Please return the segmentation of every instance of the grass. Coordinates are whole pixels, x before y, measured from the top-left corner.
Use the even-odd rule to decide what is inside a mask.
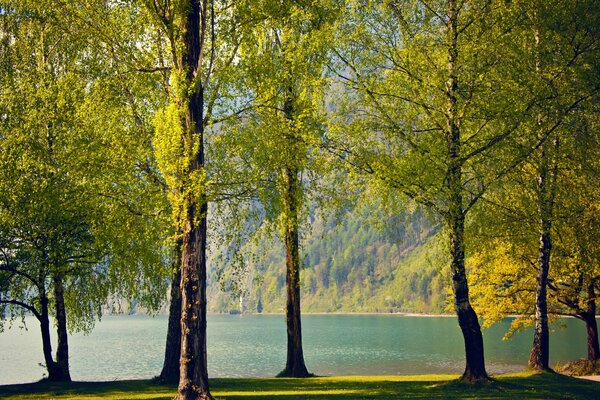
[[[600,398],[600,383],[573,378],[556,374],[523,372],[521,373],[496,376],[492,382],[472,385],[458,382],[455,375],[379,376],[320,377],[301,379],[272,378],[268,379],[214,379],[210,381],[212,394],[218,399],[256,400],[303,399],[319,400],[330,399],[373,399],[377,400],[406,399],[542,399],[575,399],[580,400]],[[175,387],[154,384],[147,380],[136,381],[92,382],[75,382],[67,384],[59,384],[42,381],[37,383],[0,386],[0,398],[13,400],[22,399],[75,399],[79,400],[116,399],[172,399],[175,393]]]

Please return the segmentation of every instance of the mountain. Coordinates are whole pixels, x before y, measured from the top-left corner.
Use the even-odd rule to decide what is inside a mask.
[[[313,217],[308,219],[310,228],[304,232],[302,243],[303,267],[301,274],[302,312],[396,312],[443,313],[446,306],[448,263],[442,256],[439,238],[440,224],[419,211],[401,213],[393,218],[378,219],[373,215],[381,215],[379,211],[365,207],[348,211],[340,217]],[[209,310],[213,312],[283,312],[285,301],[285,262],[283,246],[280,240],[272,237],[255,241],[248,241],[241,252],[249,255],[241,257],[243,267],[238,263],[217,271],[213,269],[209,274]]]

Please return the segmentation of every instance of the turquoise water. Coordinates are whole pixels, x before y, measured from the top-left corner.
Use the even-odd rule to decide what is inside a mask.
[[[394,315],[304,315],[303,320],[303,335],[306,364],[310,371],[319,375],[355,375],[445,373],[460,373],[464,367],[464,353],[461,334],[455,317],[414,317]],[[166,316],[112,316],[103,318],[90,335],[75,334],[70,337],[71,377],[76,380],[109,380],[149,378],[158,374],[161,369],[167,323]],[[210,315],[208,322],[208,337],[209,373],[210,377],[267,377],[276,375],[285,365],[285,324],[283,315],[252,315],[248,316]],[[43,362],[39,329],[35,319],[27,319],[28,332],[15,327],[0,334],[0,384],[30,382],[43,378],[44,370],[39,364]],[[495,373],[518,371],[526,365],[532,340],[532,330],[518,333],[510,341],[502,341],[501,337],[509,325],[508,320],[484,331],[488,372]],[[585,329],[583,323],[574,319],[565,319],[554,325],[551,335],[551,364],[586,356]]]

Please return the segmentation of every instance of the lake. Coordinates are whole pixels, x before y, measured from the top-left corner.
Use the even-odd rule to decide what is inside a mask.
[[[455,317],[418,317],[394,315],[303,315],[303,332],[305,360],[310,371],[319,375],[373,375],[441,373],[461,373],[464,367],[463,340]],[[70,336],[70,362],[72,379],[80,381],[138,379],[151,378],[159,373],[162,365],[167,322],[167,316],[109,316],[103,318],[90,335],[75,334]],[[208,315],[208,335],[209,377],[268,377],[276,375],[285,366],[286,340],[284,316],[280,315]],[[34,318],[27,318],[28,331],[15,327],[0,334],[0,384],[31,382],[42,378],[44,373],[39,326]],[[484,331],[488,372],[495,373],[518,371],[526,366],[532,339],[532,330],[517,333],[509,342],[500,339],[510,324],[508,320]],[[586,356],[586,340],[584,323],[574,319],[564,319],[552,326],[551,341],[551,365]]]

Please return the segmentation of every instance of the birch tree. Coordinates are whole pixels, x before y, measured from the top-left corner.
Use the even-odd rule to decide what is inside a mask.
[[[515,85],[510,75],[503,74],[510,69],[515,73],[525,67],[520,61],[519,49],[513,45],[519,34],[515,28],[521,23],[519,14],[509,7],[486,1],[388,1],[381,3],[350,3],[347,13],[351,16],[340,32],[348,44],[340,47],[336,72],[351,100],[338,106],[329,131],[331,149],[353,166],[372,195],[399,197],[421,204],[439,215],[444,222],[448,246],[455,310],[464,340],[466,364],[462,379],[468,381],[486,380],[483,341],[478,317],[471,304],[465,261],[466,247],[465,229],[470,211],[492,185],[516,163],[520,162],[536,140],[529,136],[518,138],[517,129],[537,99]],[[519,151],[508,150],[520,140],[522,147]]]
[[[223,127],[233,133],[227,143],[237,156],[237,160],[265,210],[267,224],[275,222],[285,253],[287,351],[285,369],[277,376],[303,377],[310,376],[304,360],[302,341],[300,296],[301,234],[308,200],[319,196],[320,187],[314,184],[324,172],[323,156],[319,154],[319,145],[324,129],[325,95],[326,83],[324,67],[331,44],[330,38],[339,5],[336,1],[321,1],[308,4],[265,1],[248,3],[244,11],[256,22],[246,27],[241,48],[240,70],[242,71],[241,84],[247,91],[248,109],[238,118]]]
[[[163,290],[161,252],[155,245],[161,235],[156,213],[160,211],[160,198],[145,190],[150,178],[141,167],[147,161],[149,146],[147,125],[134,111],[136,104],[131,102],[126,90],[116,90],[116,78],[94,58],[90,58],[89,31],[68,32],[63,24],[68,17],[59,6],[17,0],[2,7],[2,62],[5,67],[0,94],[0,149],[0,211],[2,291],[0,301],[4,314],[14,319],[30,311],[40,322],[44,356],[50,380],[70,380],[68,342],[68,331],[89,331],[111,293],[135,299],[152,309],[158,308],[157,294]],[[52,358],[49,319],[51,315],[55,317],[58,340],[56,359]],[[136,86],[136,79],[126,79],[129,85]]]

